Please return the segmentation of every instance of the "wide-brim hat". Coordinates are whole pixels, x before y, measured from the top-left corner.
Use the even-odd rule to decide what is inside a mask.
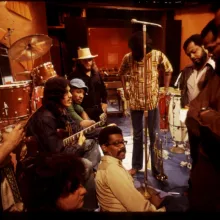
[[[78,78],[75,78],[71,80],[70,83],[71,86],[74,87],[81,89],[84,89],[86,93],[88,93],[88,89],[89,90],[87,86],[85,85],[84,81]]]
[[[99,55],[92,55],[89,48],[81,48],[77,50],[78,54],[78,58],[73,58],[73,60],[77,59],[80,60],[85,59],[89,59],[97,57]]]

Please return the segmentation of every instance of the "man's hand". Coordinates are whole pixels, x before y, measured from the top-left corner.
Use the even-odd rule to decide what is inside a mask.
[[[158,208],[163,200],[163,198],[162,200],[159,196],[159,194],[153,194],[149,200],[156,208]]]
[[[107,116],[107,114],[106,113],[102,113],[99,117],[102,122],[106,122]]]
[[[82,131],[81,133],[80,131],[80,135],[78,141],[78,145],[82,146],[84,142],[86,139]]]
[[[208,109],[204,111],[203,110],[200,114],[200,117],[202,117],[206,115],[208,113],[214,110]]]
[[[9,133],[4,133],[2,134],[3,140],[3,142],[9,146],[10,146],[11,150],[13,151],[18,145],[22,140],[24,138],[25,134],[23,127],[21,124],[17,124],[19,125],[16,125],[14,129]]]
[[[129,100],[130,98],[129,92],[126,90],[124,90],[124,96],[126,100]]]
[[[80,126],[84,128],[86,128],[96,123],[95,122],[94,120],[83,120],[80,122]]]
[[[113,123],[109,124],[108,123],[107,127],[110,126],[117,126],[117,124]]]
[[[107,113],[107,104],[105,103],[101,103],[101,106],[104,113]]]

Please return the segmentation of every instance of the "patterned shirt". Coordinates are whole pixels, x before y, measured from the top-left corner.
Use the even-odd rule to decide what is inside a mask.
[[[130,100],[129,98],[130,110],[145,110],[145,103],[144,80],[144,64],[143,60],[138,62],[138,61],[133,60],[131,52],[124,56],[119,72],[120,75],[127,75],[129,83],[128,89]],[[159,86],[158,79],[159,75],[158,70],[158,65],[163,65],[164,69],[164,74],[173,72],[172,66],[167,57],[161,51],[157,50],[153,50],[146,55],[146,62],[147,68],[146,67],[147,89],[147,107],[146,105],[147,110],[151,110],[157,107],[159,95]]]

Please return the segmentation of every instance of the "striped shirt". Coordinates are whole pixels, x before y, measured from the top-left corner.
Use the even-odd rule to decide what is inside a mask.
[[[130,109],[133,110],[145,110],[145,103],[144,80],[144,64],[143,60],[141,61],[137,61],[133,60],[131,51],[123,57],[122,63],[119,70],[119,75],[126,75],[128,79],[129,84],[128,88]],[[157,50],[153,50],[146,55],[146,61],[147,65],[146,69],[147,87],[147,98],[146,103],[147,101],[146,108],[147,110],[151,110],[157,107],[158,101],[159,88],[158,79],[159,75],[158,70],[158,64],[162,64],[164,68],[164,74],[173,72],[172,66],[167,57],[161,51]]]

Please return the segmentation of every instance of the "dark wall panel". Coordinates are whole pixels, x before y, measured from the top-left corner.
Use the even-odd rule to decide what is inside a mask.
[[[76,58],[77,56],[77,51],[78,47],[88,47],[87,27],[87,23],[85,18],[81,18],[67,17],[65,21],[66,40],[68,55],[69,63],[72,63],[72,58]],[[71,72],[71,67],[69,67],[69,68]]]
[[[166,26],[166,55],[170,61],[172,65],[174,70],[171,82],[172,86],[179,74],[180,70],[180,57],[181,51],[180,53],[181,47],[181,23],[183,23],[179,20],[168,20]]]

